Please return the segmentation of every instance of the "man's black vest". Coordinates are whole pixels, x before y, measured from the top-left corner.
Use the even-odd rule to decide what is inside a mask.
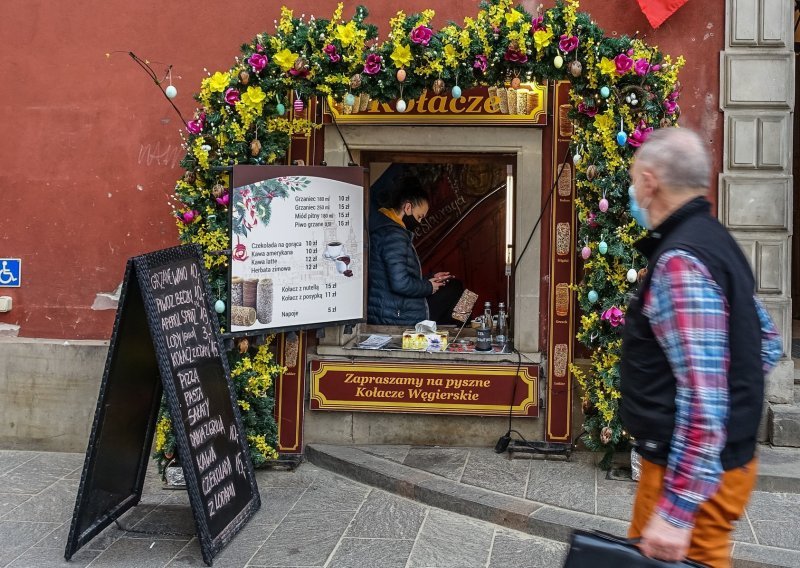
[[[675,422],[676,380],[664,352],[655,338],[648,319],[642,312],[642,299],[650,284],[654,268],[663,252],[680,248],[692,254],[705,265],[725,296],[729,313],[729,342],[730,364],[728,372],[729,405],[726,445],[721,455],[723,469],[728,470],[744,465],[753,457],[763,402],[764,378],[761,356],[761,328],[754,300],[754,278],[750,267],[739,246],[726,230],[710,213],[710,203],[701,196],[685,204],[647,237],[638,242],[636,246],[648,259],[648,271],[635,296],[630,302],[626,313],[621,364],[621,417],[626,430],[638,440],[640,453],[649,460],[662,465],[666,465]]]

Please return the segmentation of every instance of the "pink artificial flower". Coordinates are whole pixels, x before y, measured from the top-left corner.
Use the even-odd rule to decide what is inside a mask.
[[[653,131],[653,127],[648,127],[644,120],[642,120],[628,138],[627,142],[631,146],[637,148],[642,145]]]
[[[192,134],[196,135],[201,133],[203,129],[204,125],[204,120],[205,116],[203,113],[199,118],[194,120],[190,120],[187,124],[187,131]]]
[[[328,44],[323,50],[328,56],[330,61],[333,63],[338,63],[341,59],[341,55],[338,54],[336,46],[333,44]]]
[[[227,104],[234,106],[241,99],[240,92],[236,89],[230,88],[225,91],[224,98]]]
[[[248,58],[248,62],[252,69],[257,73],[263,70],[266,66],[268,62],[267,57],[259,53],[254,53]]]
[[[655,65],[651,65],[650,70],[654,72],[657,72],[661,70],[661,65],[657,64]]]
[[[614,306],[605,311],[601,316],[601,320],[608,321],[611,326],[616,328],[621,325],[624,325],[625,321],[624,313],[620,309]]]
[[[653,69],[648,60],[644,58],[639,58],[641,59],[637,59],[634,65],[634,69],[637,75],[641,76],[645,76],[649,71]]]
[[[621,75],[627,73],[633,66],[633,61],[628,55],[624,54],[619,54],[614,60],[616,67],[617,73]]]
[[[428,45],[432,37],[433,33],[431,29],[423,25],[415,27],[410,34],[410,38],[414,43],[426,46]]]
[[[578,47],[579,42],[579,38],[576,36],[569,36],[565,34],[560,36],[559,47],[564,53],[568,53],[574,50]]]
[[[220,197],[215,198],[217,203],[223,206],[228,206],[229,202],[229,196],[228,192],[226,192]]]
[[[527,62],[528,58],[526,53],[519,51],[508,49],[504,55],[504,59],[511,62],[516,63],[522,64]]]
[[[183,223],[189,225],[198,215],[199,217],[199,212],[195,210],[188,210],[179,215],[179,217]]]
[[[305,68],[299,69],[292,67],[288,72],[291,76],[296,77],[304,78],[308,76],[309,74],[309,69]]]
[[[381,58],[377,53],[372,53],[367,56],[364,66],[364,73],[371,75],[375,75],[381,71]]]
[[[532,19],[532,24],[531,33],[538,31],[543,31],[547,29],[543,22],[543,16],[539,16]]]
[[[590,228],[596,228],[600,225],[596,222],[597,217],[596,213],[592,212],[590,212],[587,219],[587,223]]]
[[[678,105],[676,101],[668,98],[664,101],[663,105],[665,109],[666,114],[670,115],[675,114],[678,107]]]
[[[487,57],[482,54],[477,54],[473,64],[473,68],[478,70],[482,73],[486,72],[488,65]]]
[[[258,53],[262,53],[264,52],[264,48],[261,44],[257,44],[256,46],[256,50]]]
[[[579,103],[577,108],[578,112],[585,114],[590,117],[594,117],[598,111],[596,107],[591,106],[587,106],[584,102]]]

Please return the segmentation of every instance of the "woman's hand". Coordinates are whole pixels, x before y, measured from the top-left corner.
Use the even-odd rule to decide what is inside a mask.
[[[429,279],[433,287],[433,293],[435,294],[438,290],[440,288],[444,285],[445,281],[439,280],[435,275],[434,277]]]
[[[453,278],[453,276],[448,272],[438,272],[433,275],[433,279],[435,279],[443,283]]]

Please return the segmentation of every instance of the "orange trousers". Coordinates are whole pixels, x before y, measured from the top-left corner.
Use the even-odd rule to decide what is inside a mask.
[[[731,545],[730,534],[733,529],[733,523],[742,515],[756,481],[757,465],[757,458],[753,458],[749,463],[741,467],[724,472],[717,493],[699,507],[688,553],[688,558],[714,568],[727,568],[731,566],[730,553]],[[634,504],[632,519],[628,534],[629,538],[639,538],[661,497],[663,480],[666,468],[642,458],[642,469]]]

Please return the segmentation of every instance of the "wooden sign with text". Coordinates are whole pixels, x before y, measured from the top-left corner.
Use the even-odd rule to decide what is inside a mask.
[[[140,500],[162,393],[166,395],[203,558],[208,565],[260,507],[260,499],[225,354],[221,341],[199,246],[183,246],[134,257],[128,262],[68,540],[65,555],[67,559]]]
[[[314,360],[311,364],[311,410],[367,411],[409,413],[499,416],[508,415],[511,404],[514,417],[538,417],[538,366],[521,366],[517,373],[517,365],[422,364],[417,362],[381,362],[371,361],[357,362]]]

